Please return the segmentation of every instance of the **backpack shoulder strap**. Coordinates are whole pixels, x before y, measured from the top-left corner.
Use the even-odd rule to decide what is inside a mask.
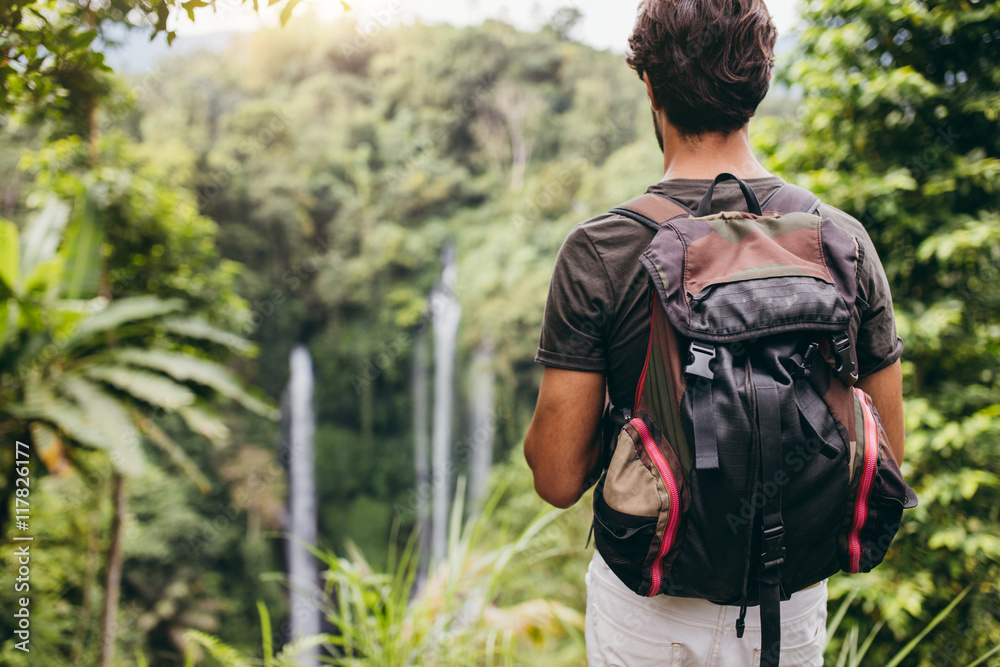
[[[646,193],[615,208],[611,212],[630,218],[654,230],[658,230],[662,224],[672,219],[683,216],[689,216],[694,217],[694,213],[684,205],[671,198],[653,193]]]
[[[821,201],[812,193],[804,188],[791,184],[786,183],[762,205],[762,209],[766,212],[788,213],[795,212],[816,213]]]

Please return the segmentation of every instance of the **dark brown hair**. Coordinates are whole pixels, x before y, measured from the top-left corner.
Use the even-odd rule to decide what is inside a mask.
[[[777,31],[762,0],[643,0],[629,44],[628,64],[640,75],[648,74],[656,102],[665,110],[667,118],[683,135],[691,136],[709,132],[730,133],[744,127],[768,91]]]

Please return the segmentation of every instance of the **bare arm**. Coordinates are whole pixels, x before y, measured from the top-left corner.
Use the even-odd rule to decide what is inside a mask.
[[[901,363],[898,361],[891,365],[859,380],[857,385],[871,396],[880,416],[894,456],[898,465],[902,463],[904,454],[905,428],[903,416],[902,381]]]
[[[602,373],[570,371],[547,367],[544,372],[536,408],[524,442],[525,457],[533,474],[535,490],[544,500],[557,507],[566,508],[574,504],[583,494],[585,481],[599,464],[601,423],[605,400],[605,379]]]

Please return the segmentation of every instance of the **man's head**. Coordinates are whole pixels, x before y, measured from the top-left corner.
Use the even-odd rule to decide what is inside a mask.
[[[762,0],[643,0],[629,46],[628,63],[640,76],[648,79],[656,105],[662,108],[668,121],[684,136],[690,137],[712,132],[731,133],[745,126],[768,91],[772,67],[776,30]]]

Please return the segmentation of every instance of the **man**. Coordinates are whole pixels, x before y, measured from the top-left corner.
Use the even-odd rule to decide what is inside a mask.
[[[626,217],[607,212],[574,227],[560,250],[551,282],[536,361],[545,367],[536,409],[523,446],[539,496],[561,509],[573,505],[601,472],[601,429],[606,397],[613,406],[631,408],[649,338],[649,287],[638,257],[652,239],[654,231]],[[646,0],[640,6],[627,61],[645,83],[652,109],[656,136],[664,155],[664,178],[648,188],[695,208],[716,175],[728,171],[748,183],[763,202],[784,183],[755,159],[748,140],[748,122],[769,88],[776,32],[762,0]],[[586,635],[590,665],[674,665],[723,666],[753,665],[761,642],[758,609],[750,610],[743,639],[737,639],[733,622],[739,610],[702,600],[659,596],[644,599],[623,586],[596,551],[587,576],[588,600]],[[900,363],[902,342],[897,338],[887,280],[870,239],[860,222],[825,204],[818,212],[860,239],[865,254],[859,288],[870,309],[853,315],[851,326],[858,353],[859,386],[871,395],[880,414],[896,460],[902,461],[904,436]],[[782,665],[822,665],[827,601],[826,582],[796,593],[781,605]],[[734,181],[718,185],[711,210],[745,210],[744,198]]]

